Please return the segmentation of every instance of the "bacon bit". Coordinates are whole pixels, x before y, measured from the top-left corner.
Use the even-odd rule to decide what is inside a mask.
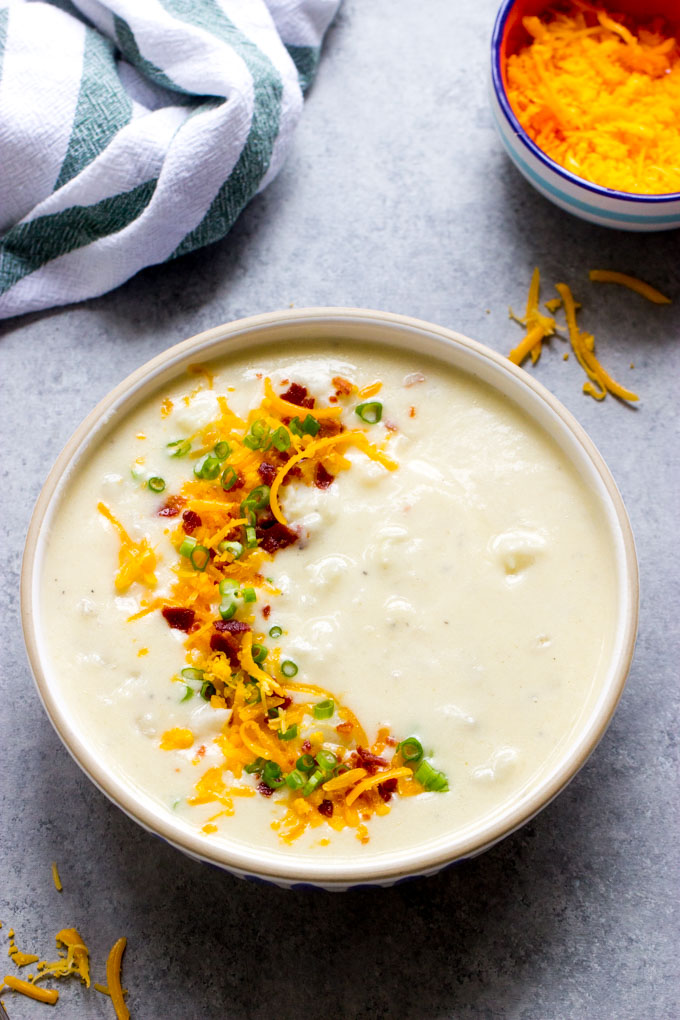
[[[416,408],[412,405],[409,409],[409,417],[414,418],[416,415]]]
[[[278,550],[285,548],[295,543],[298,539],[299,535],[287,526],[280,523],[271,518],[259,521],[256,527],[256,537],[258,538],[260,547],[267,553],[272,554]]]
[[[420,383],[426,381],[426,377],[420,372],[417,372],[407,375],[404,379],[403,385],[407,388]]]
[[[363,767],[370,776],[374,775],[380,767],[385,767],[389,764],[385,759],[359,746],[352,756],[353,764],[359,767]]]
[[[293,465],[283,480],[283,485],[289,484],[294,478],[298,478],[302,477],[302,472],[301,468],[297,465]]]
[[[325,817],[332,817],[333,813],[333,805],[332,801],[328,799],[324,799],[318,806],[318,812]]]
[[[187,510],[182,514],[183,522],[183,527],[186,534],[191,535],[202,523],[202,519],[194,510]]]
[[[394,424],[390,422],[386,421],[383,422],[383,423],[386,429],[391,432],[396,432],[398,431],[398,427]]]
[[[338,435],[345,431],[345,426],[336,419],[321,419],[319,422],[320,429],[317,438],[324,438]],[[295,470],[295,467],[292,467],[291,472]]]
[[[257,791],[261,794],[266,797],[271,797],[274,791],[267,784],[262,781],[257,786]]]
[[[398,784],[398,780],[395,778],[391,778],[378,785],[378,793],[385,803],[389,802],[393,794],[397,792]]]
[[[210,647],[212,651],[219,651],[224,653],[229,660],[232,667],[240,668],[240,662],[237,648],[233,639],[228,633],[221,633],[217,632],[211,635],[210,642]]]
[[[288,390],[280,395],[282,399],[297,406],[309,409],[315,408],[315,398],[309,397],[307,388],[298,383],[292,382]]]
[[[328,399],[330,404],[331,403],[337,403],[338,401],[338,397],[334,395],[330,395]]]
[[[204,757],[206,753],[206,749],[205,745],[201,745],[198,749],[196,753],[196,757],[200,758]],[[392,781],[388,781],[386,782],[390,782]],[[382,785],[386,785],[388,784],[384,784]]]
[[[352,383],[343,377],[337,376],[339,377],[333,377],[332,382],[335,388],[336,396],[351,394],[355,388]]]
[[[158,516],[171,518],[179,515],[181,509],[186,504],[186,500],[183,496],[175,495],[168,498],[166,502],[157,512]]]
[[[334,480],[334,476],[328,472],[322,463],[318,462],[316,466],[315,477],[315,481],[314,483],[317,488],[324,490],[330,486]]]
[[[213,624],[214,629],[219,633],[228,633],[233,635],[242,634],[251,630],[250,625],[243,621],[235,620],[216,620]]]
[[[270,486],[276,476],[278,470],[275,465],[264,460],[257,468],[257,472],[260,476],[266,485]]]
[[[302,743],[302,749],[305,753],[309,753],[311,750],[311,742],[307,739],[305,739]]]
[[[335,727],[337,732],[343,734],[347,734],[351,733],[354,728],[354,724],[350,721],[344,721]]]
[[[183,607],[167,606],[163,606],[162,610],[162,614],[171,628],[187,632],[194,623],[195,613],[193,609]]]
[[[267,605],[263,606],[262,610],[262,614],[265,619],[268,619],[271,612],[271,606],[267,604]]]
[[[394,736],[388,735],[385,739],[385,744],[392,747],[396,747],[399,742]]]

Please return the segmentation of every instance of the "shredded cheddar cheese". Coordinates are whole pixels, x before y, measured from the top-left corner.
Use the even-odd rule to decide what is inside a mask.
[[[590,280],[596,282],[612,283],[622,285],[638,293],[653,303],[660,304],[670,304],[671,300],[655,288],[643,281],[629,275],[618,272],[607,270],[590,270],[589,275]]]
[[[117,940],[112,947],[108,955],[106,967],[107,989],[112,1001],[116,1014],[116,1020],[129,1020],[130,1015],[124,1000],[124,994],[121,983],[122,958],[128,941],[124,937]]]
[[[57,989],[45,989],[36,987],[32,982],[23,980],[11,975],[4,976],[4,984],[13,990],[27,997],[43,1003],[53,1005],[58,1001],[59,993]]]
[[[52,876],[55,887],[58,892],[63,892],[63,887],[56,862],[53,862],[51,868]]]
[[[118,533],[121,544],[119,555],[119,570],[115,579],[116,589],[120,592],[126,591],[134,582],[138,582],[142,585],[151,588],[155,587],[156,581],[155,571],[157,562],[156,554],[151,548],[147,539],[143,538],[137,542],[133,541],[123,526],[103,502],[99,502],[96,509],[112,524]]]
[[[523,17],[522,24],[531,42],[506,59],[507,96],[518,119],[533,141],[560,166],[595,184],[627,193],[660,194],[680,191],[680,48],[673,28],[657,17],[640,24],[627,15],[609,13],[602,5],[579,0],[566,7],[549,8],[544,15]]]

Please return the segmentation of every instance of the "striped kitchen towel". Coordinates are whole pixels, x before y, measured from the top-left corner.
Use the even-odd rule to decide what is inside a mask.
[[[0,0],[0,318],[86,299],[116,287],[144,267],[171,259],[223,237],[251,197],[273,179],[285,158],[302,106],[302,95],[315,71],[321,40],[341,0]]]

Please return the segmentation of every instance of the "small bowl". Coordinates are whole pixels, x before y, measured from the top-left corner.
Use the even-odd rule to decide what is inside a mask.
[[[37,502],[29,528],[22,571],[22,620],[30,664],[46,711],[67,749],[96,786],[136,822],[193,858],[222,868],[239,877],[289,887],[309,884],[336,891],[368,884],[387,886],[410,877],[432,874],[451,864],[479,854],[528,821],[562,790],[584,763],[606,730],[624,687],[633,652],[637,622],[638,576],[633,538],[624,505],[603,459],[576,420],[546,389],[499,354],[449,329],[399,315],[358,309],[320,308],[264,314],[220,326],[172,347],[133,373],[98,404],[70,439],[50,473]],[[107,768],[89,734],[61,698],[41,622],[41,571],[55,513],[79,467],[130,411],[193,364],[274,344],[284,348],[292,342],[340,340],[398,352],[416,352],[476,377],[523,410],[537,427],[555,440],[600,506],[616,572],[616,603],[611,651],[590,701],[551,767],[500,809],[467,829],[405,850],[399,848],[364,859],[359,856],[315,860],[237,843],[215,844],[130,782]]]
[[[522,25],[523,17],[540,14],[551,5],[544,0],[505,0],[498,12],[491,40],[491,101],[495,121],[504,145],[512,161],[527,180],[545,197],[561,208],[583,219],[604,226],[633,231],[658,231],[680,227],[680,193],[653,195],[635,194],[614,190],[591,183],[560,166],[542,151],[521,126],[509,102],[506,91],[505,65],[508,55],[518,50],[529,39]],[[616,0],[615,9],[638,17],[658,14],[677,22],[680,17],[680,4],[675,0],[657,0],[651,5],[644,0]]]

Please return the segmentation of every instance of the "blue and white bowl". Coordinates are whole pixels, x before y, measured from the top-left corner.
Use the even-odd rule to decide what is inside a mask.
[[[604,226],[633,231],[660,231],[680,227],[680,193],[649,195],[627,193],[592,184],[563,168],[544,153],[523,129],[513,111],[506,94],[505,67],[507,57],[522,44],[522,17],[536,15],[550,5],[543,0],[506,0],[501,5],[494,26],[491,45],[491,99],[494,118],[504,145],[513,163],[538,192],[558,206],[585,220]],[[652,5],[631,0],[616,0],[616,9],[648,17],[657,14],[678,19],[680,4],[666,0],[658,0]]]

